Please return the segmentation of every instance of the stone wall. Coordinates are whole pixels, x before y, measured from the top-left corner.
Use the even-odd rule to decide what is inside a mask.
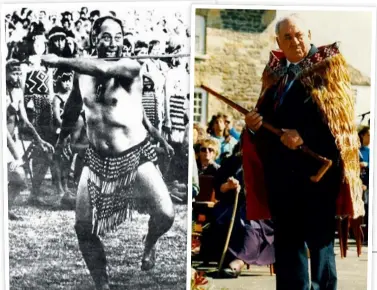
[[[207,59],[202,60],[197,59],[195,63],[195,86],[198,87],[202,84],[206,85],[230,98],[242,106],[251,109],[254,105],[259,95],[261,84],[260,78],[266,63],[268,59],[270,50],[275,47],[273,30],[271,23],[276,15],[274,11],[252,10],[202,10],[196,13],[207,17],[206,40],[206,51]],[[221,111],[233,115],[235,119],[242,118],[240,114],[212,96],[208,95],[208,120],[212,115]]]

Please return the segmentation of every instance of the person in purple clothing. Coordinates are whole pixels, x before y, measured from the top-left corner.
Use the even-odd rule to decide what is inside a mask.
[[[246,206],[243,182],[242,161],[239,142],[235,147],[232,155],[224,159],[215,176],[215,186],[217,202],[213,210],[213,217],[210,223],[209,229],[203,232],[200,254],[201,258],[206,262],[219,261],[223,251],[230,222],[233,210],[236,192],[239,191],[238,206],[233,227],[232,233],[224,262],[224,268],[219,275],[225,278],[237,278],[240,274],[245,264],[254,265],[269,265],[275,263],[274,238],[274,233],[271,220],[264,220],[250,221],[246,219]]]

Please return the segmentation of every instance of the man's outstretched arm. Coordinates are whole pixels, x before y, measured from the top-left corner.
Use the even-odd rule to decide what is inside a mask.
[[[140,69],[140,65],[137,61],[129,59],[121,59],[117,61],[106,61],[102,59],[88,58],[81,57],[79,58],[67,58],[59,57],[53,54],[49,54],[41,56],[41,60],[48,65],[55,67],[66,67],[75,71],[81,74],[84,74],[96,77],[121,78],[128,79],[133,79],[139,76]]]

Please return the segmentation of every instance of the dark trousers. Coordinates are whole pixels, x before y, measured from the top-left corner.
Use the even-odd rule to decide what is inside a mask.
[[[301,223],[297,226],[308,228],[304,229],[298,229],[293,219],[289,222],[282,219],[277,218],[275,222],[275,255],[276,261],[275,265],[276,275],[276,290],[337,290],[337,277],[334,250],[334,231],[330,232],[325,229],[322,232],[319,227],[311,227],[310,224],[305,225]],[[307,248],[310,252],[310,257],[311,279],[309,278],[308,255]],[[335,219],[327,221],[334,224]],[[297,216],[296,220],[301,218]]]
[[[275,252],[276,290],[337,290],[337,278],[334,249],[336,202],[336,197],[339,189],[336,175],[330,176],[317,184],[313,184],[306,178],[292,178],[286,175],[281,178],[275,176],[275,183],[270,184],[270,207],[274,222],[275,236]],[[308,257],[307,248],[310,253],[310,261]],[[311,274],[309,279],[309,260]]]

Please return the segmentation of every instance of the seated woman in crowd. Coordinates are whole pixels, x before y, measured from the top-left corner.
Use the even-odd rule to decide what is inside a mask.
[[[219,149],[219,155],[217,159],[216,158],[216,163],[220,164],[222,159],[225,155],[230,154],[233,150],[234,147],[237,143],[236,139],[230,135],[228,130],[226,130],[225,121],[222,113],[217,115],[214,115],[208,125],[208,127],[207,131],[210,135],[213,138],[218,140],[220,144]]]
[[[220,165],[215,162],[215,160],[219,153],[219,145],[217,140],[211,138],[207,138],[200,141],[200,147],[199,152],[200,150],[198,161],[197,159],[197,164],[199,175],[210,175],[214,176],[215,175],[217,170],[219,169]]]
[[[200,141],[208,137],[208,135],[206,132],[206,130],[202,124],[198,123],[194,123],[193,128],[193,143],[195,155],[196,161],[199,157],[200,147]]]
[[[272,226],[272,222],[267,220],[252,221],[246,220],[246,204],[243,183],[242,161],[239,144],[234,149],[233,155],[225,158],[216,174],[215,179],[216,198],[219,202],[214,207],[213,219],[208,230],[203,232],[202,243],[200,253],[203,260],[207,262],[214,261],[220,261],[224,247],[234,205],[236,192],[239,191],[238,202],[238,206],[232,233],[224,262],[225,267],[220,274],[226,278],[237,278],[245,264],[254,265],[260,265],[258,266],[273,264],[275,260],[274,255],[274,248],[273,244],[274,238]]]

